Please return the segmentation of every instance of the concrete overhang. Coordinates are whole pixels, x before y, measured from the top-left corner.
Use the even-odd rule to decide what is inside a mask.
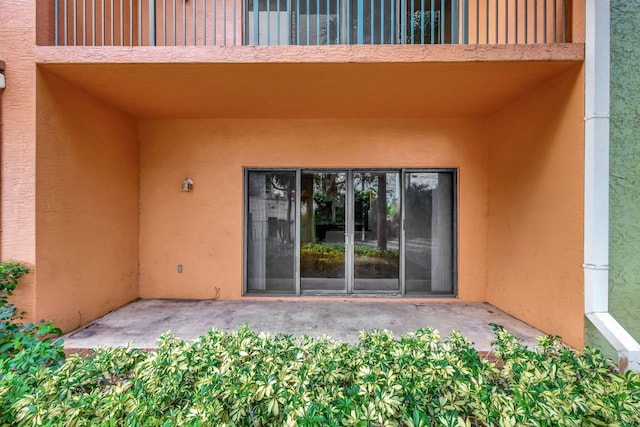
[[[82,48],[42,47],[38,50],[39,67],[79,87],[135,117],[150,118],[482,118],[492,114],[543,82],[573,67],[583,65],[584,45],[568,45],[502,46],[334,46],[260,47]]]

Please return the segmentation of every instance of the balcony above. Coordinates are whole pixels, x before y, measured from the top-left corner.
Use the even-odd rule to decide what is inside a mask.
[[[241,0],[50,0],[38,3],[38,44],[58,46],[215,46],[366,45],[519,44],[551,44],[581,42],[581,36],[573,37],[582,20],[579,2],[567,0]]]

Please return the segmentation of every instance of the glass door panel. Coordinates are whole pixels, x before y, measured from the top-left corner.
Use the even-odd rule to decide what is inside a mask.
[[[300,216],[300,288],[302,292],[346,292],[346,249],[345,245],[346,221],[347,172],[311,172],[303,171],[301,175]]]
[[[353,175],[353,198],[354,208],[353,212],[354,230],[353,248],[354,252],[354,291],[367,292],[400,292],[400,177],[398,172],[377,172],[355,171]]]
[[[247,276],[247,290],[253,292],[281,292],[290,293],[295,291],[295,203],[296,175],[295,171],[249,171],[247,176],[248,184],[248,195],[246,227],[247,244],[246,248]]]
[[[454,185],[453,174],[449,172],[407,172],[405,176],[406,183],[405,208],[405,293],[428,293],[453,294],[454,237]]]

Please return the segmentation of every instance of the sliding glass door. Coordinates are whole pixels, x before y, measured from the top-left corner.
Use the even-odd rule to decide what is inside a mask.
[[[300,220],[300,288],[302,292],[322,292],[341,293],[346,292],[347,276],[346,259],[347,247],[345,243],[347,233],[346,214],[347,180],[347,172],[323,172],[303,171],[301,175]]]
[[[262,292],[266,291],[288,293],[295,292],[296,286],[295,203],[296,171],[248,171],[245,179],[247,190],[247,207],[245,215],[246,231],[245,236],[246,286],[247,292]]]
[[[451,170],[345,170],[293,170],[247,170],[245,177],[247,197],[245,215],[245,289],[247,293],[295,294],[300,295],[328,294],[455,295],[455,259],[456,237],[455,172]]]
[[[353,292],[391,292],[398,293],[400,289],[400,176],[399,172],[379,171],[353,171],[353,260],[354,269]]]

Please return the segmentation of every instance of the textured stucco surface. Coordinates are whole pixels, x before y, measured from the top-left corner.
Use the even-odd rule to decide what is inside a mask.
[[[210,298],[217,283],[229,285],[222,298],[239,298],[242,269],[242,166],[460,167],[460,297],[466,301],[486,299],[488,179],[486,117],[583,60],[583,45],[523,46],[409,46],[250,47],[78,48],[35,46],[50,41],[51,27],[35,25],[53,22],[45,12],[53,0],[0,0],[0,59],[7,61],[7,87],[2,97],[2,257],[39,265],[37,287],[35,271],[29,275],[17,300],[31,320],[51,317],[68,330],[137,296],[172,296]],[[333,82],[347,69],[366,70],[384,95],[362,97],[362,113],[334,117],[324,109],[301,107],[293,103],[274,119],[261,111],[278,111],[280,97],[254,97],[261,102],[245,102],[240,114],[225,103],[254,94],[253,80],[236,76],[232,66],[229,81],[211,73],[202,78],[194,69],[229,64],[248,69],[249,65],[291,71],[298,65],[331,65]],[[321,76],[305,88],[307,98],[329,92]],[[188,196],[176,188],[186,174],[193,175],[198,189]],[[458,105],[450,114],[434,115],[427,105]],[[37,68],[54,71],[67,83],[39,78]],[[350,100],[346,91],[336,98],[325,95],[325,108]],[[371,76],[389,65],[396,70],[377,83]],[[337,88],[342,89],[364,78],[356,71]],[[465,118],[459,110],[473,100],[477,108]],[[175,265],[184,260],[186,274],[176,280]],[[232,89],[221,100],[218,87],[211,81]],[[420,86],[425,102],[418,104],[414,86]],[[180,74],[163,74],[164,67],[180,69]],[[138,260],[140,264],[140,294],[136,294]],[[140,221],[140,249],[137,253],[137,225]],[[142,136],[136,134],[137,120],[142,121]],[[299,87],[280,93],[298,95]],[[213,184],[216,180],[225,188],[219,193]],[[437,116],[453,120],[433,120]]]
[[[2,199],[1,224],[2,239],[1,246],[3,260],[20,261],[31,267],[31,273],[24,278],[16,293],[15,304],[26,313],[25,320],[30,321],[35,319],[36,313],[35,295],[36,291],[35,250],[35,133],[35,66],[34,62],[36,1],[31,0],[0,0],[0,58],[6,62],[6,88],[1,95],[2,115]]]
[[[584,157],[583,140],[583,67],[577,66],[534,90],[489,119],[489,256],[487,294],[488,302],[548,333],[559,335],[571,346],[578,347],[583,346],[583,283],[581,265],[583,253],[583,161]]]
[[[640,340],[640,136],[640,34],[637,30],[640,25],[640,0],[611,0],[611,97],[610,184],[610,246],[609,311],[636,339]],[[596,329],[589,325],[587,329],[587,343],[605,350],[608,356],[615,357],[615,353]]]
[[[138,264],[138,160],[137,122],[132,118],[45,71],[39,71],[37,76],[36,235],[36,263],[38,267],[37,297],[37,317],[51,319],[64,330],[74,329],[137,298]]]
[[[218,287],[220,299],[238,299],[242,293],[243,219],[243,167],[280,168],[284,167],[333,168],[459,168],[459,228],[458,295],[462,301],[485,301],[487,213],[487,157],[485,121],[465,120],[274,120],[219,119],[215,120],[148,120],[140,122],[140,271],[139,296],[143,298],[213,298]],[[180,192],[180,185],[186,175],[194,180],[194,192]],[[177,273],[177,264],[184,265],[183,273]]]

